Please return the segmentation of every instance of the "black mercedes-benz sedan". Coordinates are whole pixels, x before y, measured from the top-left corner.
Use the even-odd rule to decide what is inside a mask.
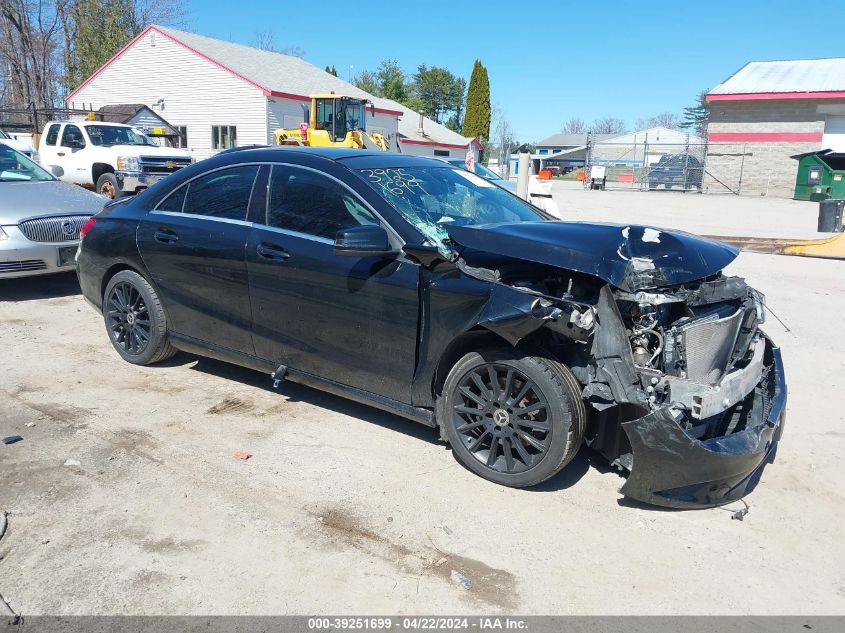
[[[144,365],[162,361],[180,349],[268,372],[276,380],[292,380],[379,407],[436,428],[466,468],[499,484],[522,487],[541,483],[565,468],[585,442],[626,476],[621,494],[656,505],[702,508],[740,498],[753,487],[764,464],[771,460],[783,430],[786,390],[780,351],[759,328],[765,313],[764,296],[721,270],[738,256],[732,247],[691,235],[643,226],[560,222],[483,178],[436,160],[378,152],[290,147],[253,147],[226,152],[181,170],[135,197],[112,203],[85,225],[76,263],[84,295],[103,315],[105,329],[116,351],[128,362]]]

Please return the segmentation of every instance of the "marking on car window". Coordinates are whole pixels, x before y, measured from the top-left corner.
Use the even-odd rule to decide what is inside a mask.
[[[386,193],[396,196],[403,196],[411,190],[417,189],[427,196],[428,192],[423,187],[421,181],[401,168],[390,168],[386,169],[367,169],[361,170],[369,179],[372,183],[378,185]]]

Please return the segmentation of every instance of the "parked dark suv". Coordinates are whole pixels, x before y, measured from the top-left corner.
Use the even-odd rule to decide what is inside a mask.
[[[658,162],[648,166],[648,186],[651,191],[661,185],[668,189],[675,187],[682,189],[696,189],[701,191],[704,171],[703,164],[699,158],[690,154],[681,154],[677,155],[663,155]]]
[[[487,180],[437,160],[378,152],[290,147],[234,150],[185,168],[133,198],[112,203],[85,226],[77,264],[84,296],[103,314],[106,332],[118,353],[130,363],[151,364],[183,350],[236,363],[376,406],[437,428],[467,469],[506,486],[530,486],[550,478],[568,464],[585,441],[628,475],[622,494],[656,504],[681,507],[716,505],[745,495],[781,436],[786,390],[779,349],[757,328],[764,318],[763,295],[720,271],[738,255],[734,247],[685,234],[638,226],[559,222]]]

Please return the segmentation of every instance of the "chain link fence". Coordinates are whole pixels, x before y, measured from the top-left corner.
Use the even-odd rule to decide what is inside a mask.
[[[643,141],[628,143],[600,142],[588,142],[585,163],[585,183],[589,184],[593,165],[604,169],[604,188],[611,190],[633,190],[640,191],[669,190],[740,194],[743,186],[743,175],[748,157],[754,155],[746,143],[704,143],[697,137],[690,137],[685,142],[663,143],[650,143],[646,137]]]

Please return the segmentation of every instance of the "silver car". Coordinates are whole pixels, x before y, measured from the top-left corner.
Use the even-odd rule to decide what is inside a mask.
[[[85,222],[102,208],[107,199],[77,186],[62,182],[21,153],[0,143],[0,279],[61,272],[73,270],[80,231]]]

